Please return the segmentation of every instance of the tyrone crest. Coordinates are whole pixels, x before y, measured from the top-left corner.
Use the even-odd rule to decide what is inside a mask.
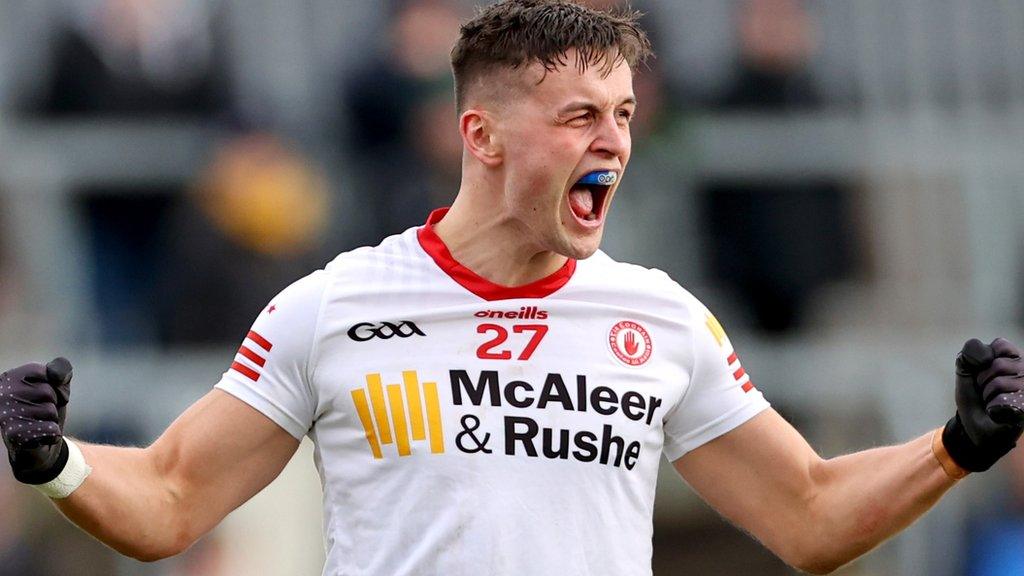
[[[629,366],[638,366],[644,364],[650,357],[652,350],[652,343],[650,335],[644,327],[633,321],[624,320],[617,323],[611,328],[608,337],[608,342],[611,350],[620,361]]]

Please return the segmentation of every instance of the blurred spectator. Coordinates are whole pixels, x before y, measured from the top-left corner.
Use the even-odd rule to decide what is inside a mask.
[[[850,271],[849,240],[850,233],[843,186],[830,179],[791,178],[767,181],[762,177],[754,181],[738,178],[718,178],[706,184],[703,196],[704,212],[710,236],[712,269],[720,281],[736,289],[743,305],[749,307],[756,327],[768,332],[783,332],[800,326],[809,299],[822,283],[843,277]],[[733,82],[712,106],[725,111],[751,113],[808,111],[822,104],[807,69],[815,48],[815,24],[802,0],[744,0],[737,13],[739,55]]]
[[[38,94],[20,105],[22,112],[51,119],[117,118],[156,119],[216,119],[230,114],[222,36],[215,3],[203,0],[67,0],[53,40],[47,78]],[[155,301],[155,278],[164,254],[159,234],[180,193],[181,182],[122,185],[99,183],[77,192],[91,242],[94,298],[104,342],[117,344],[138,343],[153,339],[154,329],[150,311]]]
[[[366,242],[374,242],[383,234],[395,233],[423,222],[431,208],[450,203],[458,189],[462,147],[455,120],[449,54],[461,24],[459,7],[447,0],[411,0],[398,3],[387,34],[387,45],[380,56],[370,59],[347,85],[344,112],[349,118],[348,147],[358,166],[358,177],[362,179],[360,192],[364,212],[381,228],[367,231]]]
[[[217,344],[238,342],[260,309],[281,289],[324,263],[323,240],[330,221],[330,202],[325,181],[306,159],[270,134],[252,134],[223,145],[187,200],[169,217],[167,265],[159,282],[157,320],[162,344]]]
[[[223,71],[224,55],[213,2],[201,0],[66,0],[67,7],[51,48],[50,76],[44,92],[33,106],[34,110],[47,116],[118,116],[166,114],[205,115],[221,112],[227,104],[227,88]]]

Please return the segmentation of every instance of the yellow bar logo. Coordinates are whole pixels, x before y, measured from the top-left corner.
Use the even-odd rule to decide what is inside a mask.
[[[351,395],[374,459],[383,459],[382,445],[395,444],[399,456],[409,456],[412,452],[412,441],[424,441],[429,437],[430,453],[438,454],[445,453],[441,417],[436,382],[419,383],[416,371],[402,371],[403,384],[383,384],[380,373],[366,374],[367,387],[352,390]]]
[[[706,315],[706,325],[720,347],[722,346],[726,336],[724,329],[716,318],[712,314],[708,313]]]

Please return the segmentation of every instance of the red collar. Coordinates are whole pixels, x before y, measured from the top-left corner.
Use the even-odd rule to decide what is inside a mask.
[[[460,285],[474,294],[487,301],[522,298],[543,298],[555,292],[567,283],[574,273],[576,266],[576,260],[571,258],[558,270],[546,277],[525,285],[512,287],[503,286],[492,282],[478,275],[455,260],[441,239],[433,230],[433,226],[442,219],[449,208],[441,208],[433,211],[429,216],[425,225],[417,230],[418,241],[424,250],[444,272]]]

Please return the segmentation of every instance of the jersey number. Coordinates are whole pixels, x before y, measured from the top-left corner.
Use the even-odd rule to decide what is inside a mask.
[[[479,359],[500,360],[508,360],[512,358],[512,351],[507,349],[496,351],[494,349],[504,343],[509,338],[509,332],[505,327],[495,324],[482,324],[477,327],[478,334],[486,334],[493,333],[492,337],[482,344],[477,350],[477,355]],[[513,332],[519,334],[526,332],[532,332],[530,339],[518,357],[518,360],[528,360],[532,355],[548,331],[548,325],[530,324],[518,324],[512,326]]]

